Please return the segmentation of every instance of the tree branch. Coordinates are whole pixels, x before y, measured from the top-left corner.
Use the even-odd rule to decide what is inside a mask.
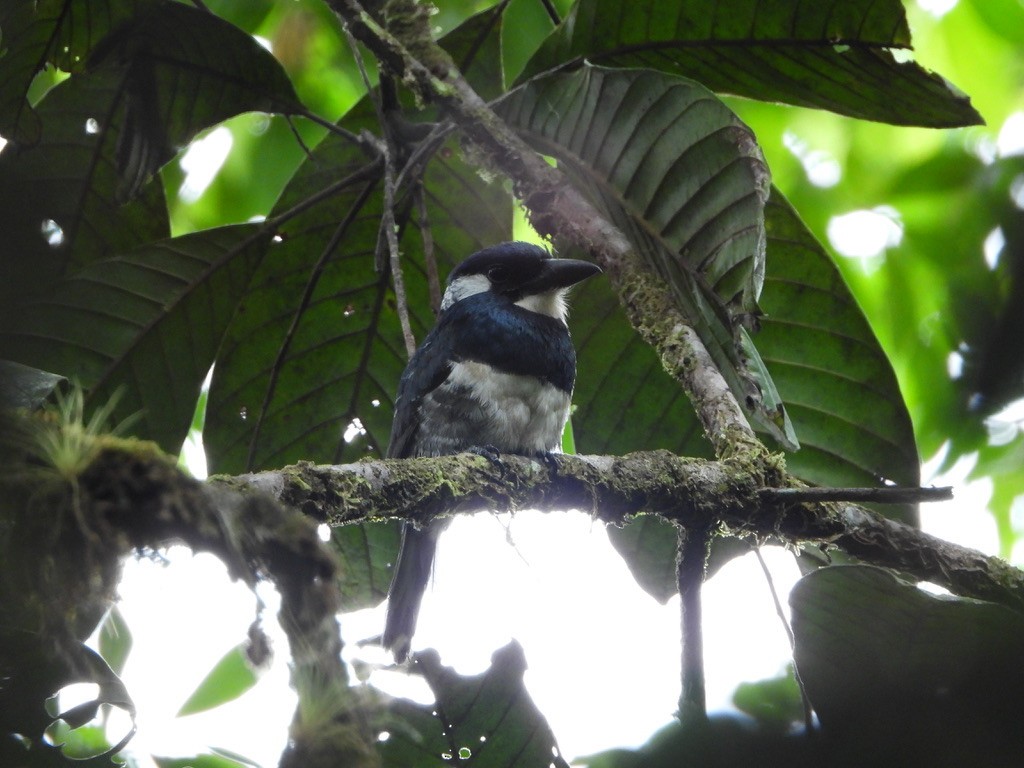
[[[365,721],[366,707],[356,688],[351,688],[341,656],[342,642],[336,615],[343,609],[338,591],[334,556],[319,539],[315,523],[306,516],[276,503],[264,494],[236,494],[219,485],[202,483],[182,473],[168,457],[153,453],[146,443],[125,441],[102,450],[78,479],[82,520],[103,542],[104,555],[117,560],[137,549],[156,549],[178,540],[196,551],[209,551],[225,562],[231,576],[252,586],[265,577],[273,581],[281,595],[280,623],[288,638],[292,662],[292,682],[305,706],[297,712],[280,765],[316,768],[340,764],[371,767],[379,764],[374,735]],[[88,580],[89,575],[81,572],[77,578]],[[47,546],[45,538],[36,543]]]
[[[621,456],[557,456],[550,462],[502,454],[499,466],[475,454],[413,459],[392,459],[326,467],[303,463],[275,471],[209,480],[238,489],[262,491],[320,521],[337,525],[375,520],[402,519],[422,524],[440,516],[489,510],[508,511],[531,508],[546,510],[579,509],[608,524],[621,525],[640,515],[657,515],[689,530],[723,530],[733,535],[750,535],[791,545],[811,543],[838,548],[872,564],[897,569],[911,577],[936,583],[960,595],[997,602],[1024,612],[1024,573],[999,559],[931,536],[855,504],[780,499],[766,493],[759,472],[740,460],[712,461],[679,457],[663,450]]]
[[[678,532],[679,540],[677,552],[677,582],[680,599],[681,657],[681,690],[679,702],[679,720],[685,726],[699,725],[707,720],[706,703],[706,687],[703,652],[703,628],[701,590],[706,576],[706,567],[710,543],[710,537],[707,529],[687,529],[679,527]]]

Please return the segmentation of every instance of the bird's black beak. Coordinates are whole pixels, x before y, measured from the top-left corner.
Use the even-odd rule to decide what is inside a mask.
[[[553,258],[544,262],[542,269],[535,277],[522,287],[523,295],[535,295],[559,288],[567,288],[603,271],[595,264],[581,260]]]

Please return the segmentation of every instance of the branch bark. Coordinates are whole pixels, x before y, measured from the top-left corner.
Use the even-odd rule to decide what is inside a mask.
[[[307,706],[297,712],[280,766],[324,766],[340,764],[371,768],[380,764],[374,736],[365,719],[367,709],[357,688],[351,688],[341,655],[342,645],[337,614],[343,610],[337,586],[335,557],[319,539],[315,522],[297,511],[283,506],[264,494],[237,494],[221,485],[202,483],[182,473],[169,458],[152,452],[145,443],[128,442],[102,450],[78,479],[81,523],[103,543],[103,556],[116,562],[134,550],[157,549],[178,540],[196,551],[209,551],[224,562],[232,576],[252,586],[268,577],[281,593],[280,623],[288,638],[292,667],[292,683]]]
[[[840,549],[869,563],[898,570],[916,579],[936,583],[959,595],[997,602],[1024,612],[1024,572],[997,558],[937,538],[855,504],[780,497],[766,491],[758,463],[735,459],[716,461],[678,457],[663,450],[621,456],[556,456],[550,462],[503,454],[497,464],[471,453],[434,458],[394,459],[328,466],[303,463],[279,470],[232,477],[211,478],[210,482],[245,491],[260,491],[325,523],[340,525],[377,520],[403,519],[422,524],[436,517],[490,510],[502,512],[528,508],[546,510],[579,509],[606,523],[619,526],[640,515],[657,515],[686,529],[718,531],[796,546],[809,543]]]

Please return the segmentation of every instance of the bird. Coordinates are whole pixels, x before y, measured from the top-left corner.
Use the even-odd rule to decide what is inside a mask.
[[[410,359],[399,381],[387,457],[396,458],[450,455],[473,449],[495,460],[500,453],[546,456],[560,451],[576,376],[576,356],[567,325],[567,295],[571,287],[602,271],[589,261],[555,257],[542,247],[524,242],[507,242],[487,247],[466,258],[450,272],[435,324]],[[389,592],[382,644],[400,664],[408,657],[421,603],[432,571],[438,538],[451,520],[438,518],[421,527],[408,522],[403,525],[402,541]]]

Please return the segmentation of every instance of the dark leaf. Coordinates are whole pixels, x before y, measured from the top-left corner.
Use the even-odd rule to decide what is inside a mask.
[[[402,523],[397,521],[383,523],[372,523],[335,527],[332,531],[330,546],[339,559],[339,571],[342,575],[338,584],[341,594],[341,604],[346,612],[363,609],[377,605],[387,596],[392,575],[392,569],[400,546]]]
[[[756,343],[773,377],[780,377],[779,389],[804,448],[788,457],[788,467],[797,477],[823,485],[878,485],[887,480],[906,485],[917,485],[919,468],[911,421],[890,364],[829,255],[813,237],[776,189],[765,208],[767,253],[764,291],[759,302],[767,309]],[[710,448],[681,388],[664,374],[657,356],[629,328],[614,298],[600,281],[590,281],[573,299],[572,326],[579,355],[579,377],[574,399],[577,404],[574,427],[581,452],[616,453],[659,447],[694,456],[707,456]],[[628,195],[621,208],[633,215],[624,231],[653,230],[645,206],[628,199],[632,191],[625,180],[614,185],[625,192],[605,191],[616,179],[624,160],[614,157],[613,142],[592,137],[593,122],[572,137],[574,152],[556,143],[571,127],[555,119],[544,123],[549,113],[542,107],[515,117],[513,122],[543,125],[542,152],[569,154],[567,164],[578,178],[589,180],[588,189],[600,189],[607,209],[614,194]],[[643,587],[661,601],[675,593],[675,530],[656,519],[642,519],[609,534]],[[917,521],[914,507],[886,508],[886,514],[911,522]],[[591,148],[602,146],[600,156]]]
[[[109,70],[90,75],[76,76],[52,89],[36,110],[44,125],[41,140],[30,149],[7,148],[0,155],[0,231],[4,232],[3,257],[0,261],[0,328],[21,303],[46,293],[60,277],[77,268],[168,236],[169,226],[162,186],[150,184],[137,199],[122,207],[116,195],[118,180],[115,159],[117,126],[101,133],[100,127],[117,107],[121,85],[118,73]]]
[[[124,390],[117,410],[122,416],[142,410],[142,419],[136,426],[137,435],[158,441],[166,450],[177,453],[189,428],[201,387],[238,300],[265,251],[269,236],[256,225],[237,225],[166,240],[87,266],[57,284],[49,294],[26,305],[0,336],[0,349],[5,356],[31,365],[75,375],[89,393],[91,403],[104,403],[118,390]]]
[[[967,712],[973,706],[980,706],[979,716],[994,704],[993,714],[1019,713],[1023,680],[1020,662],[1024,649],[1024,617],[1004,606],[974,600],[929,594],[883,570],[868,566],[836,566],[821,569],[800,579],[790,595],[796,641],[795,660],[810,699],[825,728],[840,731],[892,718],[891,724],[910,723],[929,712],[938,717],[946,707]]]
[[[526,661],[521,647],[515,641],[493,653],[491,667],[479,676],[463,677],[441,664],[435,651],[415,655],[416,671],[424,677],[436,697],[434,707],[417,705],[403,699],[392,702],[392,712],[404,722],[391,729],[389,738],[379,746],[384,766],[434,766],[469,765],[479,768],[531,768],[568,767],[559,752],[553,735],[547,723],[532,701],[523,684]]]
[[[653,68],[695,79],[712,90],[761,100],[822,108],[850,116],[894,124],[944,127],[977,124],[983,122],[968,98],[941,77],[912,62],[896,60],[892,51],[910,48],[910,33],[900,0],[854,0],[847,2],[810,0],[782,3],[749,2],[740,5],[716,0],[680,3],[675,0],[647,0],[625,4],[614,0],[580,0],[529,63],[521,78],[532,77],[569,62],[587,61],[608,66]]]
[[[504,82],[501,69],[501,29],[508,3],[500,3],[472,16],[438,42],[449,53],[476,93],[486,100],[497,98],[504,90]]]
[[[7,0],[0,12],[0,33],[3,39],[3,48],[0,52],[0,135],[19,145],[30,146],[40,139],[40,120],[28,103],[26,95],[33,78],[47,64],[69,71],[81,71],[91,49],[110,31],[144,7],[155,5],[159,0],[19,0]]]
[[[774,188],[765,213],[768,236],[768,264],[762,302],[765,315],[756,342],[785,402],[801,440],[801,451],[787,455],[787,468],[796,476],[812,483],[829,486],[881,486],[884,480],[907,486],[918,485],[920,468],[911,420],[890,362],[829,255],[811,234],[784,197]],[[916,525],[916,505],[884,506],[883,514]]]
[[[251,35],[209,13],[179,3],[164,3],[125,26],[94,54],[89,68],[117,71],[122,77],[118,109],[111,118],[120,123],[116,142],[116,159],[121,178],[118,193],[122,199],[133,197],[151,175],[200,130],[241,112],[252,111],[293,113],[303,109],[283,68]],[[110,122],[102,120],[99,128],[105,132]]]

